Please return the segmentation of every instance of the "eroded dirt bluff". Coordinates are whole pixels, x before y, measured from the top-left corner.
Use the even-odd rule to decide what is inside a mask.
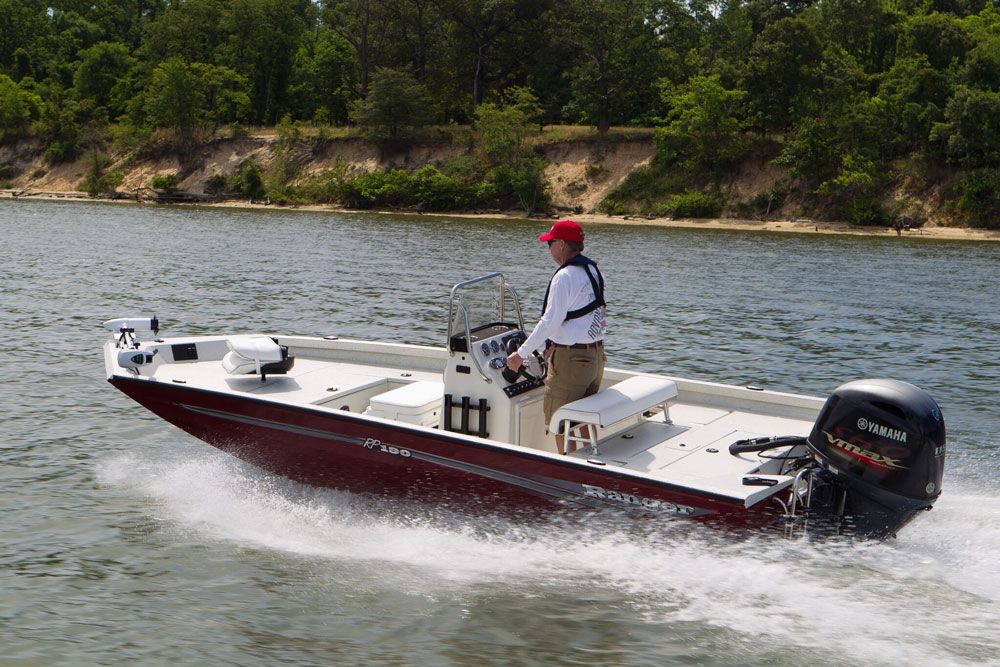
[[[546,173],[551,189],[554,207],[573,210],[592,211],[610,190],[622,182],[629,173],[649,163],[653,156],[653,147],[649,138],[594,139],[547,142],[538,149],[548,162]],[[230,175],[245,161],[252,158],[265,169],[274,162],[276,137],[248,136],[213,140],[183,162],[172,156],[157,159],[114,156],[110,169],[120,170],[124,176],[118,192],[131,195],[149,188],[154,175],[176,174],[181,177],[180,190],[203,194],[210,179],[219,174]],[[392,166],[415,169],[428,164],[440,165],[470,152],[469,146],[450,142],[415,142],[380,144],[360,138],[342,138],[304,142],[292,154],[304,173],[313,173],[332,168],[340,160],[354,170],[382,170]],[[85,176],[89,163],[88,158],[53,166],[47,165],[40,149],[32,141],[0,147],[0,180],[5,188],[30,192],[68,193],[76,191]]]

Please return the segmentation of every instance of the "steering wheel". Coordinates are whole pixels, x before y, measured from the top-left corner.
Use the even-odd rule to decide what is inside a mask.
[[[505,367],[502,372],[504,379],[513,384],[522,375],[529,380],[539,382],[546,378],[548,370],[548,364],[546,358],[537,351],[534,351],[532,357],[527,358],[517,371],[512,371],[509,367]],[[508,356],[516,351],[526,338],[523,333],[509,338],[505,343],[505,350]],[[537,366],[537,370],[530,370],[528,365]]]

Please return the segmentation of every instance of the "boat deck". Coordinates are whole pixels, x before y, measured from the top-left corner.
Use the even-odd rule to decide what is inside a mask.
[[[676,379],[679,394],[669,402],[669,422],[660,411],[648,416],[639,415],[599,430],[597,457],[608,467],[614,467],[743,502],[748,506],[792,482],[792,478],[778,474],[773,461],[754,454],[730,455],[727,446],[740,439],[780,435],[808,435],[822,401],[812,398]],[[269,375],[264,383],[257,375],[228,375],[220,365],[221,351],[190,361],[162,361],[140,370],[140,377],[215,391],[249,395],[280,403],[364,413],[372,409],[372,399],[414,382],[428,383],[428,387],[440,386],[444,394],[446,350],[429,347],[283,337],[279,342],[289,346],[296,358],[294,366],[286,375]],[[539,389],[509,402],[524,414],[519,419],[523,429],[539,430],[525,446],[536,451],[556,456],[553,437],[544,435]],[[159,347],[195,341],[206,351],[225,342],[225,338],[164,340]],[[604,387],[641,374],[608,369]],[[742,479],[748,475],[767,477],[775,477],[772,487],[746,486]],[[568,455],[585,466],[596,455],[589,446]],[[495,444],[519,448],[513,435]],[[158,343],[144,343],[143,349],[156,348]],[[500,407],[493,415],[499,419]]]

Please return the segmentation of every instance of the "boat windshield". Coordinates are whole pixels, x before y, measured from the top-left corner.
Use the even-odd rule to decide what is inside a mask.
[[[469,333],[500,324],[507,324],[509,328],[523,328],[523,320],[516,292],[505,280],[501,273],[494,273],[455,285],[452,290],[449,308],[449,341],[455,336],[465,336]]]

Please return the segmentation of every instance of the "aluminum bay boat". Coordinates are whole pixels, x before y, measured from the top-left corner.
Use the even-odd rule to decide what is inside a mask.
[[[498,272],[455,285],[449,301],[447,342],[444,347],[274,334],[140,339],[140,332],[159,333],[157,318],[120,318],[104,323],[114,332],[104,346],[107,378],[115,387],[160,417],[216,447],[268,471],[304,483],[361,492],[517,506],[611,507],[656,517],[680,517],[731,527],[780,527],[792,533],[816,523],[879,538],[892,535],[940,496],[945,452],[945,425],[938,405],[923,390],[896,380],[860,380],[842,384],[826,399],[625,370],[606,369],[599,393],[563,406],[546,425],[541,409],[546,362],[539,355],[517,374],[505,368],[506,357],[526,336],[518,295]],[[577,451],[559,456],[551,434],[561,430]]]

